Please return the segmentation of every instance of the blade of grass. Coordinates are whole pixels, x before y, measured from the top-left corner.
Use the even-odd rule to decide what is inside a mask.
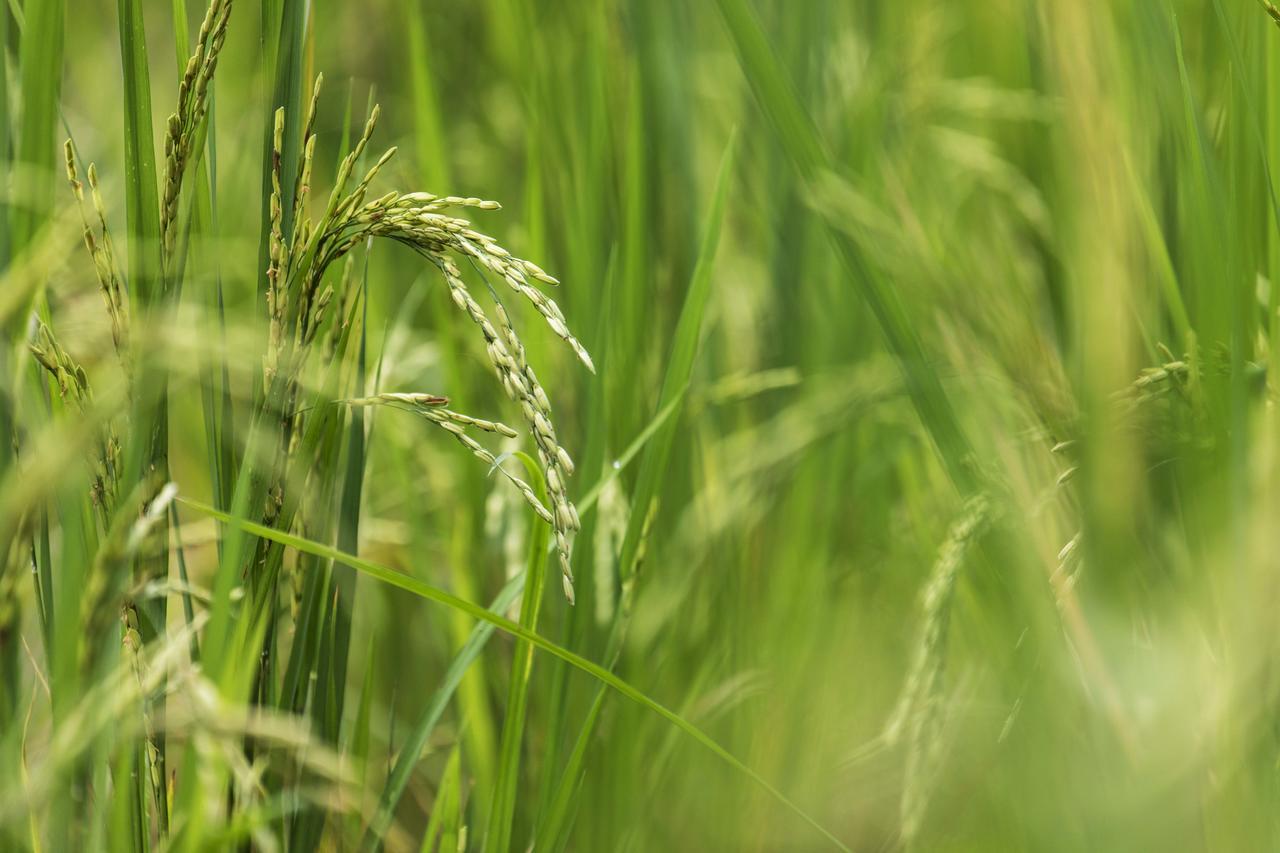
[[[510,846],[520,768],[520,761],[533,659],[533,646],[522,640],[516,644],[513,655],[506,711],[500,745],[500,759],[488,830],[484,843],[486,850],[507,851]],[[550,532],[549,526],[535,515],[531,513],[526,581],[520,613],[520,627],[531,633],[535,633],[543,599]],[[539,465],[525,453],[515,453],[529,473],[529,483],[540,501],[545,504],[547,500],[546,484]]]
[[[151,94],[144,22],[139,0],[117,0],[120,53],[123,72],[125,177],[128,247],[128,279],[134,317],[150,322],[164,309],[165,287],[161,277],[159,207],[151,109]],[[159,361],[135,354],[135,384],[134,427],[126,474],[128,487],[152,477],[168,480],[167,376]],[[137,568],[140,578],[152,580],[168,576],[169,533],[167,513],[153,527],[148,552],[154,556],[139,559]],[[137,604],[142,643],[148,643],[165,632],[167,599],[162,596]],[[164,739],[160,737],[139,766],[139,772],[149,763],[150,778],[166,779]],[[161,790],[155,797],[143,797],[143,814],[148,800],[154,803],[158,828],[162,838],[168,831],[167,801]]]
[[[73,480],[56,490],[54,502],[61,546],[55,553],[52,571],[55,578],[53,589],[55,612],[63,614],[78,614],[82,612],[81,596],[84,588],[85,567],[92,565],[97,546],[93,517],[87,506],[87,497]],[[85,640],[78,619],[64,617],[54,623],[54,645],[51,669],[52,702],[55,727],[60,727],[71,715],[80,699],[80,647]],[[87,767],[81,762],[70,770],[71,775],[66,784],[73,794],[55,803],[50,815],[51,837],[51,849],[73,849],[80,841],[81,820],[72,803],[88,793]]]
[[[497,772],[499,733],[490,685],[496,681],[489,677],[490,668],[482,657],[477,659],[465,674],[457,690],[458,717],[466,721],[462,736],[467,773],[474,781],[475,792],[470,804],[470,812],[478,826],[486,825]],[[471,568],[474,563],[474,516],[465,509],[459,508],[451,516],[452,532],[448,546],[447,577],[451,587],[463,597],[472,598],[477,597],[477,581]],[[449,650],[456,654],[464,647],[474,626],[461,614],[453,612],[445,614],[445,625],[449,638]]]
[[[188,30],[189,24],[185,0],[172,0],[171,4],[174,32],[175,55],[178,73],[182,74],[190,54],[189,45]]]
[[[356,714],[347,737],[345,755],[353,769],[358,787],[361,791],[371,790],[373,786],[370,758],[372,740],[371,725],[375,683],[375,668],[372,664],[377,646],[375,637],[371,635],[365,657],[366,665]],[[351,814],[347,822],[347,838],[355,838],[360,834],[363,821],[359,815]]]
[[[646,321],[651,298],[652,254],[649,245],[651,221],[648,214],[648,191],[650,178],[646,171],[649,146],[646,131],[640,75],[635,74],[628,94],[629,106],[625,152],[622,165],[624,186],[622,192],[620,264],[616,280],[617,292],[613,295],[615,324],[612,330],[614,366],[612,373],[601,380],[609,390],[611,410],[615,416],[611,427],[617,431],[611,438],[618,440],[618,432],[625,436],[638,422],[637,413],[643,410],[648,401],[638,396],[637,384],[630,378],[640,374],[648,333]]]
[[[416,596],[445,606],[492,625],[506,633],[566,662],[675,726],[700,745],[759,786],[839,850],[850,850],[838,838],[782,792],[698,727],[602,666],[559,645],[507,618],[491,612],[481,605],[460,598],[446,591],[388,567],[295,535],[263,526],[242,517],[230,515],[200,501],[179,497],[179,501],[194,511],[223,522],[250,534],[301,552],[344,563],[364,575]]]
[[[305,565],[300,561],[295,570],[307,573],[303,579],[306,595],[314,600],[317,609],[309,611],[311,644],[305,655],[290,651],[287,676],[303,676],[296,684],[295,708],[301,711],[305,702],[320,734],[329,744],[338,745],[345,697],[347,652],[350,640],[351,612],[355,587],[355,575],[348,567],[326,563]],[[364,430],[362,418],[359,422],[358,467],[351,468],[352,456],[348,455],[340,514],[334,519],[334,499],[342,473],[336,465],[324,465],[312,474],[310,494],[320,526],[315,528],[320,537],[328,541],[336,524],[339,548],[355,552],[358,541],[359,490],[364,474],[363,450]],[[298,810],[289,839],[303,850],[318,846],[327,816],[320,810],[307,808]],[[333,418],[323,438],[319,459],[340,459],[343,441],[352,439],[353,429],[349,424],[344,431],[342,418]],[[349,328],[358,328],[362,347],[364,338],[365,299],[358,298],[345,322]],[[356,371],[363,376],[364,360],[362,354],[356,356]],[[335,367],[346,354],[345,349],[335,356]],[[343,589],[344,575],[348,586]]]
[[[461,849],[458,837],[460,830],[462,813],[461,790],[461,746],[456,746],[451,751],[443,772],[440,786],[432,812],[420,846],[421,853],[429,853],[437,849],[442,853]],[[434,846],[437,835],[440,839],[439,847]]]
[[[496,629],[491,623],[482,622],[474,626],[467,641],[451,662],[441,682],[436,688],[423,713],[400,748],[399,756],[384,787],[373,817],[361,840],[361,849],[370,852],[380,849],[383,836],[391,824],[394,812],[403,794],[435,727],[466,673],[477,658]],[[522,572],[508,582],[490,604],[488,609],[497,615],[505,612],[524,589],[526,574]],[[433,811],[432,821],[437,818]]]
[[[169,510],[170,523],[174,536],[176,561],[183,588],[181,595],[185,620],[188,626],[193,625],[195,617],[190,590],[190,584],[176,507],[170,503]],[[199,661],[199,640],[194,630],[191,634],[190,652],[192,662]]]
[[[366,459],[366,408],[355,407],[350,410],[350,419],[347,429],[346,464],[339,506],[337,541],[339,549],[353,553],[359,552],[359,527]],[[329,733],[332,741],[336,743],[343,709],[351,630],[356,590],[356,575],[347,567],[339,565],[333,568],[337,595],[332,646],[334,703],[336,714],[334,730]],[[367,347],[367,299],[359,299],[359,306],[362,316],[355,371],[355,394],[365,394]],[[369,256],[367,251],[363,258],[361,290],[367,287]]]
[[[659,400],[659,410],[671,404],[677,407],[689,382],[702,330],[702,320],[710,293],[712,272],[719,242],[729,184],[733,173],[735,138],[731,137],[722,156],[697,260],[675,333]],[[643,458],[636,486],[631,498],[632,510],[621,550],[619,566],[623,581],[627,579],[636,555],[648,507],[657,492],[667,468],[667,461],[678,423],[677,410],[654,435]]]
[[[7,162],[10,182],[0,194],[19,203],[6,210],[10,232],[6,236],[5,271],[12,258],[27,249],[51,213],[56,151],[54,133],[62,82],[65,0],[30,0],[21,9],[13,5],[9,7],[19,31],[19,91],[22,113],[12,160]],[[43,507],[38,510],[37,545],[32,546],[37,568],[33,576],[51,670],[56,663],[54,650],[58,646],[50,517]],[[20,394],[17,363],[10,363],[10,347],[0,347],[0,379],[6,400],[0,404],[0,427],[4,428],[0,453],[8,462],[13,446],[13,409]],[[28,313],[24,309],[8,315],[3,325],[4,341],[18,341]],[[12,128],[7,88],[3,96],[6,107],[5,121],[0,130],[8,138]],[[8,61],[8,41],[0,52],[0,63]]]
[[[563,849],[570,827],[571,810],[585,774],[585,761],[607,693],[602,687],[596,693],[585,717],[568,758],[560,782],[553,787],[546,813],[541,816],[533,849],[540,851],[553,851]]]
[[[136,306],[149,307],[160,298],[159,223],[157,176],[154,150],[148,61],[142,10],[138,0],[117,0],[120,52],[123,71],[123,91],[126,207],[128,230],[128,264],[130,289]]]
[[[560,753],[568,730],[570,693],[570,670],[563,662],[553,661],[549,683],[547,719],[549,728],[542,760],[542,777],[539,785],[540,799],[536,813],[539,824],[548,810],[560,770]],[[575,577],[592,577],[593,582],[584,584],[579,597],[579,605],[566,615],[562,632],[562,644],[569,648],[581,649],[595,626],[599,582],[594,578],[594,547],[577,547],[572,555]],[[590,398],[586,444],[582,471],[603,473],[601,479],[617,472],[610,466],[606,469],[605,456],[609,425],[608,392],[599,382],[589,385]],[[607,375],[612,366],[611,355],[612,296],[615,267],[612,260],[605,281],[592,349],[602,372]],[[597,501],[598,492],[578,504],[583,524],[576,541],[594,544],[598,525],[598,514],[586,512]]]
[[[24,7],[25,24],[21,26],[20,47],[20,83],[23,108],[21,125],[18,130],[13,175],[15,181],[14,196],[22,205],[13,209],[11,253],[24,250],[48,217],[52,204],[57,149],[54,138],[61,87],[63,58],[65,0],[29,0]]]
[[[9,14],[8,7],[0,7],[0,130],[0,178],[0,187],[6,190],[0,193],[0,276],[7,276],[9,269],[10,238],[9,195],[11,164],[10,130],[12,119],[9,104],[8,74]],[[18,644],[9,639],[0,650],[0,689],[4,694],[0,702],[0,728],[10,729],[18,711],[21,676],[21,663],[18,653]],[[10,387],[9,346],[0,346],[0,443],[0,482],[15,461],[13,446],[13,395]],[[9,620],[12,624],[0,625],[0,631],[7,633],[19,624],[20,617],[16,612]],[[16,571],[16,567],[0,564],[0,571]]]
[[[9,188],[11,171],[11,130],[13,122],[9,101],[8,56],[10,15],[8,7],[0,7],[0,128],[5,129],[0,135],[0,187]],[[8,272],[11,234],[9,212],[10,200],[7,192],[0,195],[0,272]],[[7,408],[0,413],[6,420],[0,423],[0,427],[5,427],[3,435],[7,437],[11,432],[7,425],[9,416]],[[0,465],[5,464],[9,455],[7,447],[0,457]],[[0,405],[9,406],[6,399]],[[0,376],[7,377],[7,369]]]
[[[730,138],[722,156],[693,275],[680,314],[659,398],[659,411],[665,412],[644,453],[630,505],[632,509],[624,536],[618,564],[621,584],[625,586],[631,578],[649,510],[667,471],[667,461],[679,421],[679,414],[691,376],[702,330],[702,321],[711,290],[712,271],[718,248],[729,185],[732,177],[737,134]],[[551,811],[539,825],[535,848],[550,849],[563,836],[571,799],[583,771],[583,765],[604,697],[602,690],[595,698],[575,742],[574,748],[551,801]],[[618,608],[607,645],[604,659],[613,662],[620,647],[626,618]]]

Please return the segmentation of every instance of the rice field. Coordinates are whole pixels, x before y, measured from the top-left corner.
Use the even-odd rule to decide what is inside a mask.
[[[578,0],[369,0],[11,0],[0,9],[0,851],[1247,851],[1280,849],[1280,344],[1280,178],[1280,9],[1265,0],[955,0]]]

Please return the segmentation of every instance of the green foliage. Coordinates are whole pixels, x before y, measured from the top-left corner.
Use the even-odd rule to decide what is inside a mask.
[[[400,1],[324,5],[302,0],[12,0],[0,16],[0,683],[0,848],[19,850],[777,850],[1252,850],[1277,848],[1275,583],[1280,482],[1276,404],[1280,324],[1280,13],[1272,3],[773,0]]]

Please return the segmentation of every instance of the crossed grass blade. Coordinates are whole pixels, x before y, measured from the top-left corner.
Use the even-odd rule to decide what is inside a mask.
[[[362,574],[424,599],[430,600],[466,614],[476,620],[488,623],[535,648],[552,655],[599,681],[672,724],[734,769],[758,785],[837,849],[850,851],[845,844],[780,790],[695,725],[603,667],[486,608],[390,568],[319,543],[222,512],[207,504],[188,498],[178,498],[184,505],[197,512],[238,528],[250,534],[299,551],[346,564]]]

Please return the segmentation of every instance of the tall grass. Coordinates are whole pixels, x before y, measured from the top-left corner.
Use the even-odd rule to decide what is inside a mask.
[[[772,0],[316,4],[26,0],[0,8],[0,324],[0,848],[149,850],[1266,849],[1276,846],[1275,515],[1280,495],[1274,400],[1280,233],[1275,164],[1280,16],[1269,3],[779,2]]]

